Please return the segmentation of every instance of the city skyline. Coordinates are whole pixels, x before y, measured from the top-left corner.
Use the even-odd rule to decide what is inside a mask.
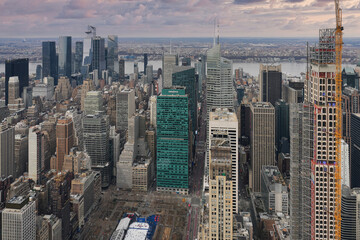
[[[6,0],[0,4],[0,19],[3,23],[0,27],[0,38],[11,37],[56,37],[60,35],[69,35],[83,38],[85,29],[88,24],[97,26],[99,35],[117,34],[121,37],[167,37],[171,38],[182,37],[208,37],[213,35],[213,28],[214,18],[218,19],[220,27],[220,36],[227,37],[302,37],[316,36],[318,32],[314,25],[321,28],[335,26],[333,15],[333,2],[324,0],[228,0],[224,1],[216,0],[188,0],[184,1],[170,0],[134,0],[108,1],[72,0],[68,1],[54,0],[36,0],[32,2],[32,7],[28,8],[25,0],[16,0],[17,4],[12,1]],[[347,31],[346,37],[356,37],[360,32],[356,24],[360,19],[360,14],[359,10],[360,4],[357,0],[347,0],[342,2],[343,14],[343,24]]]

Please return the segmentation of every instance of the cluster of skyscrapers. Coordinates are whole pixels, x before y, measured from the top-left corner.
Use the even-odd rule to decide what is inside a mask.
[[[1,239],[69,239],[78,236],[87,219],[100,200],[102,190],[114,185],[120,190],[133,190],[144,194],[155,189],[163,194],[175,193],[199,199],[198,239],[335,239],[335,195],[336,145],[334,132],[336,127],[335,80],[335,29],[320,29],[319,44],[310,50],[308,72],[300,77],[289,77],[282,73],[281,65],[260,65],[258,80],[244,73],[242,69],[233,69],[232,61],[221,56],[221,46],[218,38],[204,56],[198,56],[193,67],[190,57],[180,58],[178,54],[164,53],[161,70],[154,74],[152,66],[148,64],[148,54],[143,55],[144,71],[139,71],[138,63],[134,62],[134,73],[125,76],[125,59],[119,59],[117,36],[111,35],[106,39],[96,35],[96,28],[89,25],[84,40],[73,43],[70,36],[59,37],[57,46],[55,41],[43,41],[42,46],[42,67],[38,68],[36,78],[29,77],[28,59],[14,59],[6,62],[5,74],[0,83],[0,171]],[[343,133],[341,166],[342,170],[342,239],[360,239],[359,191],[360,183],[360,132],[359,82],[360,66],[353,69],[345,68],[342,73]]]

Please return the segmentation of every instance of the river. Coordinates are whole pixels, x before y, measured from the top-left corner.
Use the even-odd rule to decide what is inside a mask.
[[[281,63],[271,63],[274,64],[282,64],[282,72],[292,76],[300,76],[300,73],[306,71],[306,63],[286,62]],[[244,72],[257,77],[259,73],[259,69],[260,63],[236,63],[236,62],[232,64],[234,70],[239,68],[239,67],[243,68]],[[128,74],[133,73],[134,67],[134,61],[125,61],[125,73]],[[147,65],[153,65],[154,73],[156,73],[157,69],[162,67],[162,63],[161,59],[156,61],[149,61]],[[36,72],[36,66],[42,63],[34,63],[30,62],[29,65],[29,70],[30,74]],[[139,71],[143,71],[143,62],[138,62]],[[0,72],[5,72],[5,64],[0,64]],[[342,67],[355,67],[355,65],[346,64]],[[194,62],[191,63],[194,65]]]

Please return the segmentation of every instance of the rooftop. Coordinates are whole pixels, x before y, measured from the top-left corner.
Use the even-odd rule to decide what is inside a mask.
[[[237,122],[237,118],[235,113],[230,110],[226,108],[216,108],[211,111],[209,115],[209,120],[212,121],[222,121]]]

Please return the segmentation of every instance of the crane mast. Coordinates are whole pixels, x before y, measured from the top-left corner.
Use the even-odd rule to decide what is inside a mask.
[[[342,78],[341,74],[342,70],[342,53],[343,37],[342,33],[343,29],[342,22],[342,10],[339,5],[339,0],[335,0],[336,27],[335,36],[336,67],[335,84],[336,92],[335,90],[336,112],[336,130],[335,134],[336,146],[336,158],[335,179],[336,183],[335,194],[336,203],[335,201],[335,239],[340,240],[341,238],[341,150],[342,128],[342,105],[341,107],[342,99]]]

